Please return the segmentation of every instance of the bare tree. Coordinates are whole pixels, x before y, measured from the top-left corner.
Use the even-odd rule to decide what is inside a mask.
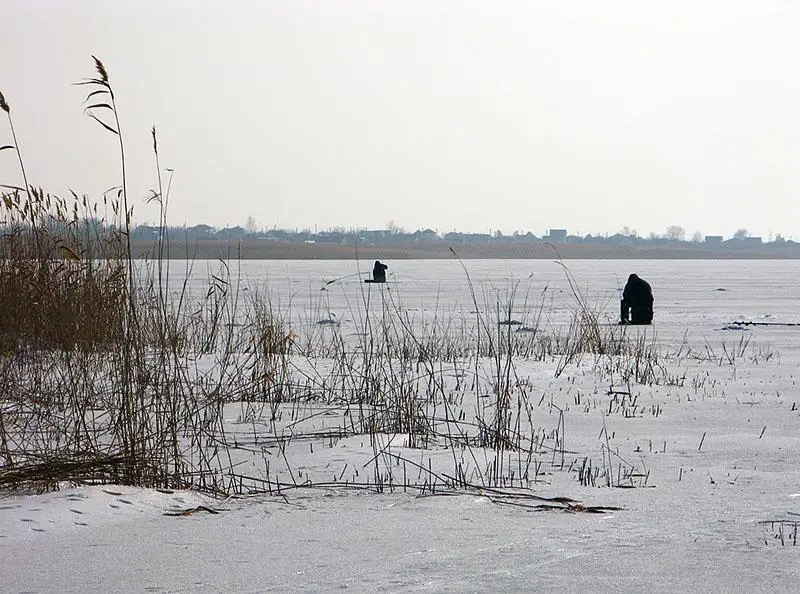
[[[701,230],[696,230],[693,235],[692,237],[692,241],[696,243],[702,243],[704,240],[704,236]]]
[[[247,217],[246,225],[246,229],[248,233],[253,234],[258,231],[256,219],[251,215]]]
[[[396,235],[406,233],[403,227],[396,224],[394,220],[390,220],[387,224],[387,229],[391,235]]]
[[[676,225],[671,225],[667,227],[665,234],[665,238],[669,240],[676,241],[685,241],[686,232],[684,228],[680,226]]]

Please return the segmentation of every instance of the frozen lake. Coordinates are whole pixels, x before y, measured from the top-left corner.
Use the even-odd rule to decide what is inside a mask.
[[[345,333],[358,331],[367,305],[372,312],[401,308],[417,323],[436,318],[473,323],[476,302],[481,313],[496,319],[498,305],[503,313],[511,302],[511,318],[530,325],[541,307],[544,317],[539,324],[567,324],[578,305],[567,279],[566,266],[589,309],[598,313],[601,322],[614,323],[618,320],[620,296],[628,275],[634,271],[651,284],[655,299],[654,329],[659,341],[688,340],[695,345],[715,336],[735,320],[777,324],[800,322],[800,263],[790,260],[577,260],[560,263],[550,260],[463,260],[452,260],[401,260],[389,262],[387,285],[362,284],[361,280],[369,277],[373,261],[243,261],[230,263],[231,278],[240,279],[242,288],[268,290],[272,304],[287,316],[296,332],[303,333],[321,319],[338,319]],[[794,349],[799,329],[779,325],[749,327],[749,331],[769,339],[773,346]],[[193,294],[205,296],[210,275],[221,270],[218,261],[195,261],[190,284]],[[172,284],[177,287],[186,269],[186,262],[172,262]]]
[[[800,416],[798,327],[784,324],[800,322],[800,276],[794,261],[565,261],[586,306],[604,323],[616,323],[621,289],[631,271],[651,282],[655,298],[654,326],[626,328],[626,350],[568,356],[564,341],[544,356],[476,357],[473,353],[421,362],[412,356],[391,359],[363,340],[364,355],[351,349],[364,335],[365,321],[409,319],[421,337],[429,323],[454,319],[453,330],[476,323],[475,303],[489,333],[508,315],[547,334],[559,334],[579,306],[562,266],[552,261],[463,261],[452,260],[390,262],[387,285],[364,284],[373,261],[246,261],[232,263],[230,277],[219,275],[220,262],[195,261],[189,284],[193,299],[205,297],[212,274],[238,281],[222,284],[241,299],[262,289],[296,334],[319,339],[340,329],[343,349],[334,356],[295,353],[285,359],[283,400],[247,401],[248,389],[235,391],[220,420],[235,473],[284,488],[280,496],[251,491],[218,501],[192,491],[163,491],[118,485],[70,486],[44,495],[6,494],[0,505],[0,582],[7,591],[395,591],[733,592],[796,591],[799,580],[800,476],[796,461]],[[509,413],[516,444],[488,447],[477,427]],[[171,262],[171,287],[179,287],[186,262]],[[444,492],[424,487],[448,476]],[[431,424],[414,434],[408,418]],[[773,324],[732,328],[734,320]],[[363,405],[367,389],[378,404]],[[510,407],[494,395],[508,393]]]

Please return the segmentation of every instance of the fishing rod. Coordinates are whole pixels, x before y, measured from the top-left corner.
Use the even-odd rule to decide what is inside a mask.
[[[336,282],[350,278],[360,276],[366,273],[360,272],[351,274],[336,278],[326,282],[321,288],[320,291],[326,290],[328,286]]]

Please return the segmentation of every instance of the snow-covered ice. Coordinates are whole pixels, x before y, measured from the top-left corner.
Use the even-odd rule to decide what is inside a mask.
[[[561,455],[541,456],[528,492],[511,485],[499,490],[473,488],[421,493],[386,484],[382,494],[358,486],[378,458],[383,472],[399,460],[419,461],[433,472],[451,472],[454,448],[436,439],[423,449],[409,447],[404,434],[352,435],[286,442],[283,457],[269,437],[344,426],[341,410],[323,402],[286,405],[277,430],[262,417],[235,404],[226,410],[228,438],[262,444],[272,475],[288,486],[279,494],[216,499],[194,492],[168,492],[113,485],[69,486],[44,494],[4,494],[0,500],[0,589],[5,592],[166,591],[508,591],[705,591],[710,592],[797,591],[800,578],[796,537],[800,516],[800,474],[795,455],[800,434],[800,327],[778,325],[731,327],[733,321],[800,323],[800,277],[793,262],[587,261],[567,263],[583,292],[610,322],[617,313],[618,279],[635,270],[653,285],[656,301],[655,325],[643,331],[662,348],[660,382],[616,385],[610,359],[591,355],[571,364],[556,378],[557,359],[513,361],[533,405],[533,425],[545,435],[563,423]],[[360,284],[326,281],[353,273],[352,262],[243,263],[247,282],[265,278],[276,295],[283,298],[298,333],[313,330],[312,323],[334,312],[344,335],[357,334]],[[457,262],[389,262],[391,296],[416,312],[415,324],[443,314],[471,319],[472,296]],[[551,262],[465,262],[481,296],[507,292],[517,279],[531,295],[555,294],[545,305],[556,325],[573,306],[559,266]],[[491,460],[478,447],[464,454],[465,477],[477,487]],[[611,481],[580,481],[580,466],[586,460],[610,473]],[[512,314],[527,323],[536,312],[517,295]],[[262,459],[241,461],[252,473],[264,473]],[[555,498],[568,498],[584,505],[540,505]],[[324,360],[297,362],[300,371],[304,365],[327,365]],[[506,454],[508,467],[520,464],[519,456]],[[303,480],[328,486],[303,489]],[[394,477],[413,470],[395,465]],[[600,513],[587,513],[592,506],[608,508]]]

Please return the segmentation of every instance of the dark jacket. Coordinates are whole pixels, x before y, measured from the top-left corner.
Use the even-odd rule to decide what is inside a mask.
[[[388,265],[386,265],[376,260],[374,266],[372,273],[374,283],[375,282],[386,282],[386,270],[388,269]]]
[[[635,274],[631,274],[624,289],[621,304],[621,321],[636,324],[648,324],[652,322],[653,316],[653,305],[654,301],[651,287],[649,283],[639,277]]]

